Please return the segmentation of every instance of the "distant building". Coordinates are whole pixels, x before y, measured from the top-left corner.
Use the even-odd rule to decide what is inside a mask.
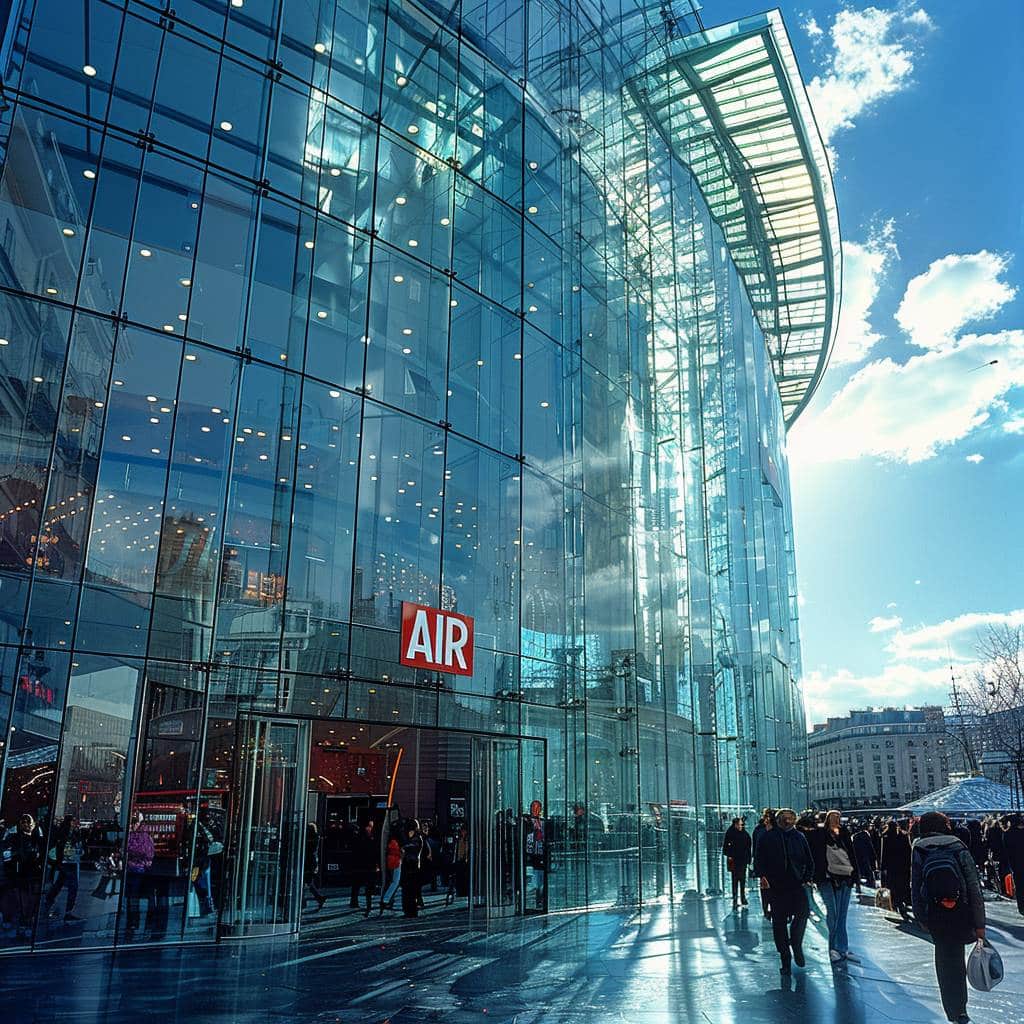
[[[821,808],[895,808],[947,785],[950,773],[965,769],[961,746],[948,730],[942,707],[928,706],[918,709],[857,710],[845,717],[829,718],[825,724],[816,724],[808,737],[809,757],[808,783],[811,805]]]

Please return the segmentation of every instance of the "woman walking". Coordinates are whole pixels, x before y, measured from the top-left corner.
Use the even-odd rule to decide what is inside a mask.
[[[830,960],[834,966],[847,959],[857,959],[850,956],[847,931],[847,920],[852,891],[859,877],[858,863],[850,832],[842,825],[840,812],[833,810],[826,815],[824,828],[817,831],[812,845],[815,861],[815,883],[826,909]]]
[[[752,840],[745,828],[745,820],[740,817],[735,817],[725,835],[722,848],[723,855],[727,858],[727,868],[732,880],[732,904],[734,909],[741,905],[745,908],[748,904],[746,893],[746,874],[752,859]]]

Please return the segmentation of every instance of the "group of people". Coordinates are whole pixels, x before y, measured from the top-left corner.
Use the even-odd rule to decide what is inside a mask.
[[[380,894],[378,916],[393,908],[400,889],[402,913],[407,917],[416,917],[424,907],[423,890],[427,885],[435,892],[443,886],[446,906],[458,896],[468,895],[469,857],[468,831],[464,825],[454,826],[446,836],[433,822],[409,818],[391,830],[383,849],[375,820],[367,819],[350,838],[347,868],[351,883],[349,906],[354,909],[364,905],[364,918],[371,915],[374,895]],[[328,900],[319,887],[321,833],[312,821],[307,827],[304,873],[304,906],[307,890],[321,910]]]
[[[949,1021],[968,1024],[965,946],[985,937],[986,916],[982,889],[991,863],[996,864],[1002,892],[1024,882],[1024,816],[1011,816],[1004,821],[953,824],[946,815],[933,811],[916,819],[844,823],[840,812],[798,814],[790,809],[766,810],[750,835],[742,818],[734,818],[721,847],[732,879],[733,908],[746,908],[746,874],[758,879],[763,914],[771,923],[783,975],[805,965],[803,940],[811,909],[810,892],[816,891],[825,909],[830,963],[835,967],[860,960],[849,948],[847,917],[852,894],[866,884],[888,888],[893,908],[926,930],[934,946],[935,969],[944,1010]],[[1024,907],[1018,895],[1018,907],[1024,914]]]

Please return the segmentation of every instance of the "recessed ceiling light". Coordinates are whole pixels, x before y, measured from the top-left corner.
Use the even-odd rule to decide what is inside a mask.
[[[326,46],[323,42],[318,42],[314,44],[314,50],[319,54],[323,54],[326,50]]]
[[[403,328],[402,330],[402,334],[406,336],[410,336],[413,332],[411,328]]]
[[[94,77],[97,73],[97,69],[93,66],[89,64],[85,64],[82,69],[84,74],[89,77]]]
[[[341,170],[338,168],[331,168],[329,173],[332,176],[336,177],[341,175]]]
[[[395,201],[397,205],[402,206],[406,205],[407,199],[403,196],[398,196]]]
[[[91,169],[85,169],[82,173],[85,178],[89,180],[95,179],[96,175],[95,171]]]
[[[399,87],[403,87],[408,84],[408,78],[403,75],[398,75],[396,79],[396,83]]]
[[[152,256],[152,251],[146,248],[139,249],[139,254],[141,257],[148,258]]]
[[[325,319],[328,315],[326,311],[321,310],[316,313],[317,319]]]
[[[306,240],[303,244],[306,249],[311,250],[313,249],[315,244],[313,240]]]
[[[219,126],[223,131],[228,132],[232,131],[233,127],[233,123],[227,120],[222,120]]]
[[[407,129],[409,134],[414,135],[418,133],[419,127],[414,124],[410,124]]]
[[[404,276],[400,274],[396,274],[393,278],[394,282],[400,284],[404,282]]]
[[[194,354],[190,353],[185,355],[185,360],[190,361],[196,361],[198,357]]]
[[[62,234],[66,237],[75,237],[75,232],[73,228],[68,227],[62,228]]]

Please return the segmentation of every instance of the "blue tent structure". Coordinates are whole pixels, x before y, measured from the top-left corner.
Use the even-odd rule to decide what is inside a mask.
[[[914,815],[919,815],[932,811],[939,811],[950,815],[979,814],[995,812],[1008,812],[1021,809],[1021,801],[1012,788],[981,776],[975,776],[960,780],[899,808],[899,810]]]

